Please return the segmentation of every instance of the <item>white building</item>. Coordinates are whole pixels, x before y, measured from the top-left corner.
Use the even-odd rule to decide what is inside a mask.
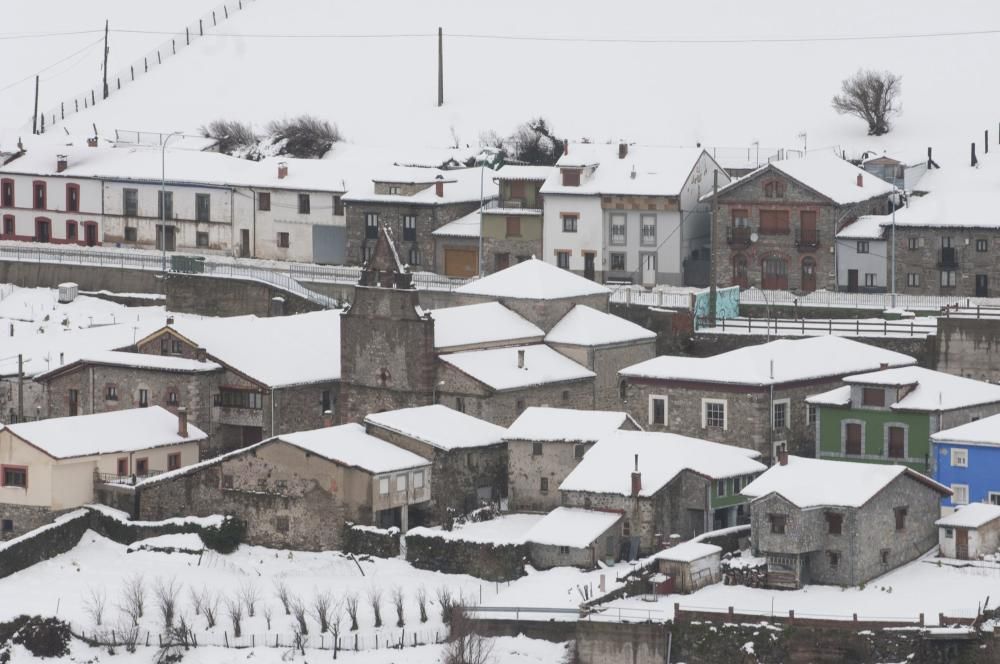
[[[884,233],[885,216],[866,215],[849,224],[835,234],[835,257],[838,288],[845,289],[849,292],[884,292],[887,288],[888,256],[890,249]]]
[[[719,186],[729,183],[729,175],[701,148],[665,148],[622,144],[615,145],[571,144],[556,165],[558,170],[541,187],[544,204],[543,259],[598,281],[623,281],[648,285],[663,283],[679,285],[684,282],[684,262],[698,258],[708,248],[710,231],[708,206],[698,200],[712,189],[713,171],[719,171]]]

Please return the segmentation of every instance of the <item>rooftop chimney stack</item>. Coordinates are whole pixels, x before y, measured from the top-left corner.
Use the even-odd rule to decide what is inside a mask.
[[[863,179],[863,174],[859,173],[857,176],[856,183],[858,187],[862,187],[864,186]]]
[[[889,368],[889,364],[886,362],[881,362],[879,366],[880,366],[880,370],[884,370]]]
[[[639,455],[635,453],[634,460],[634,470],[631,474],[631,496],[636,497],[640,494],[642,486],[641,479],[641,474],[638,468],[638,461]]]
[[[88,137],[87,140],[87,146],[90,147],[98,147],[98,139],[95,135],[95,137]]]
[[[333,415],[332,410],[327,409],[323,413],[323,418],[322,420],[324,428],[328,428],[333,426]]]
[[[569,153],[569,141],[565,141],[564,144],[563,155],[568,155]]]
[[[517,366],[520,370],[525,368],[525,349],[517,349]]]
[[[166,319],[166,325],[173,325],[174,323],[174,317],[169,315]]]
[[[287,177],[288,173],[288,165],[286,161],[282,161],[278,163],[278,179],[283,179]]]
[[[57,172],[60,173],[64,172],[68,166],[68,160],[67,155],[61,154],[57,156]]]
[[[626,142],[620,142],[618,148],[618,159],[624,159],[628,155],[629,147]]]
[[[437,180],[435,183],[435,193],[437,197],[441,198],[444,194],[444,184],[442,176],[439,175]]]
[[[788,453],[786,448],[783,446],[778,449],[778,461],[781,466],[788,466]]]
[[[177,409],[178,427],[178,435],[182,437],[188,437],[188,416],[186,408],[182,406]]]

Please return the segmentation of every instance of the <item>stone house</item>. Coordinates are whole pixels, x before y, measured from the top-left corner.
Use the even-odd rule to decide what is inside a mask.
[[[304,550],[327,550],[340,548],[345,523],[406,528],[412,523],[422,523],[431,497],[431,461],[369,435],[356,423],[280,435],[181,470],[152,478],[136,485],[137,505],[135,519],[152,520],[188,515],[205,516],[222,512],[235,515],[247,523],[247,542],[257,545]]]
[[[214,395],[218,392],[225,372],[221,365],[207,360],[207,354],[203,352],[197,354],[195,359],[172,355],[157,355],[117,351],[93,351],[72,362],[37,375],[32,379],[44,388],[44,418],[93,414],[158,405],[174,413],[185,407],[189,421],[204,431],[211,432],[213,428],[212,408]]]
[[[375,177],[371,192],[357,188],[343,197],[346,208],[346,260],[348,265],[362,265],[372,257],[381,227],[387,227],[397,240],[401,261],[417,270],[444,272],[446,266],[437,264],[433,231],[480,208],[481,201],[496,197],[497,188],[491,177],[479,168],[460,169],[445,171],[423,168],[397,167]],[[468,257],[455,255],[454,260],[464,264]],[[450,259],[446,253],[445,263]]]
[[[622,514],[620,559],[632,560],[659,550],[672,533],[686,539],[710,530],[736,525],[746,517],[742,508],[746,501],[738,491],[766,469],[754,451],[673,434],[625,431],[618,431],[603,438],[586,452],[585,456],[559,487],[563,506],[614,512]]]
[[[833,251],[835,234],[847,223],[865,214],[882,214],[888,211],[892,185],[833,155],[813,155],[802,158],[774,161],[718,190],[717,201],[715,262],[720,283],[774,290],[789,290],[806,293],[821,288],[832,290],[836,287],[836,259]]]
[[[767,585],[774,588],[799,588],[807,584],[854,586],[864,583],[922,555],[938,543],[936,522],[941,497],[950,493],[947,488],[908,467],[899,465],[879,465],[796,457],[783,454],[779,462],[741,492],[750,499],[752,549],[754,554],[767,559]]]
[[[971,422],[1000,412],[1000,386],[915,366],[907,366],[844,377],[842,386],[805,399],[816,410],[816,458],[902,464],[934,477],[939,460],[932,454],[931,436],[939,431]],[[968,497],[955,492],[959,503],[968,502]]]
[[[959,508],[950,514],[936,521],[939,535],[939,552],[942,557],[964,560],[976,560],[988,555],[996,555],[1000,549],[1000,505],[985,503],[971,503]]]
[[[428,312],[434,323],[434,349],[437,354],[509,346],[537,344],[543,342],[545,335],[544,331],[518,314],[498,302],[492,301],[476,304],[462,305],[437,309]]]
[[[484,505],[496,504],[507,495],[507,447],[504,441],[504,428],[437,404],[371,414],[365,418],[364,423],[367,433],[430,460],[432,464],[430,510],[434,522],[441,523],[452,517],[466,514]]]
[[[223,318],[178,318],[138,341],[135,346],[139,353],[195,360],[201,355],[223,368],[222,375],[212,380],[211,427],[213,454],[239,448],[277,434],[322,426],[326,411],[336,413],[340,374],[340,352],[323,352],[323,348],[339,345],[341,311],[331,310],[269,318],[246,316]],[[277,342],[281,344],[281,353],[270,352]]]
[[[710,244],[709,208],[700,198],[712,190],[713,173],[718,172],[720,186],[729,182],[729,175],[702,148],[666,148],[621,143],[617,145],[593,144],[569,144],[542,188],[544,216],[543,260],[596,281],[623,281],[648,285],[663,283],[678,285],[685,283],[683,272],[686,261],[698,257]]]
[[[815,449],[815,409],[805,399],[821,390],[840,386],[843,378],[854,373],[915,364],[915,360],[909,356],[840,337],[825,336],[794,340],[781,340],[745,347],[706,358],[662,356],[620,370],[622,400],[626,410],[648,430],[673,432],[757,450],[768,461],[775,457],[778,449],[794,450],[811,456]]]
[[[622,514],[614,511],[603,511],[560,506],[553,509],[530,529],[525,536],[532,565],[537,569],[547,569],[560,566],[572,566],[587,569],[594,569],[602,562],[609,565],[617,562],[620,549],[621,526]]]
[[[932,159],[932,154],[929,148],[927,157],[918,159],[911,155],[905,160],[895,158],[901,155],[892,156],[888,154],[874,155],[869,156],[862,161],[861,166],[865,171],[891,184],[901,191],[911,191],[916,188],[924,174],[938,166]]]
[[[516,511],[548,511],[560,506],[561,498],[558,488],[569,474],[584,457],[585,453],[602,438],[620,429],[635,430],[641,429],[625,412],[595,411],[547,407],[529,407],[510,425],[505,434],[508,458],[507,476],[509,509]]]
[[[935,480],[952,489],[952,495],[943,499],[942,508],[946,510],[966,504],[986,503],[1000,505],[1000,415],[994,415],[940,431],[930,436]]]
[[[0,540],[13,538],[47,523],[64,511],[94,502],[106,486],[132,485],[137,479],[191,465],[199,461],[199,445],[208,435],[188,422],[183,408],[175,415],[157,406],[111,412],[49,419],[6,426],[0,430]]]

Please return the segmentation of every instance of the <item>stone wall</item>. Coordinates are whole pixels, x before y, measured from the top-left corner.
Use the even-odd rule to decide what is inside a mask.
[[[509,508],[514,511],[526,511],[547,512],[559,506],[561,502],[559,487],[572,470],[579,464],[580,459],[577,455],[577,446],[581,444],[586,452],[593,444],[562,442],[542,442],[542,455],[533,455],[534,443],[529,441],[508,441],[508,466],[507,471]],[[548,489],[542,493],[541,486],[541,478],[547,478]]]
[[[616,303],[609,304],[610,312],[657,333],[656,344],[656,355],[690,355],[689,347],[693,333],[693,321],[692,312],[688,309],[664,309],[653,307]]]
[[[668,641],[669,627],[661,623],[623,623],[596,621],[578,621],[576,632],[576,647],[579,664],[661,664],[668,661]],[[729,658],[716,660],[716,662],[737,661]],[[669,661],[692,661],[679,659],[673,656]]]
[[[344,531],[342,550],[347,553],[368,555],[385,558],[391,558],[398,557],[400,553],[400,532],[397,528],[380,529],[369,526],[358,526],[349,522],[345,524]]]
[[[524,567],[528,559],[527,544],[497,544],[465,541],[426,534],[416,531],[412,531],[406,535],[406,560],[417,568],[439,571],[451,574],[466,574],[491,581],[506,581],[513,580],[525,575]]]
[[[272,316],[272,297],[284,297],[283,315],[322,310],[321,306],[291,293],[264,283],[250,280],[186,274],[170,273],[165,281],[166,307],[169,311],[215,316],[229,316],[253,314],[263,318]]]
[[[62,514],[69,510],[53,510],[48,507],[28,505],[20,505],[8,503],[0,503],[0,520],[11,521],[11,529],[6,531],[0,530],[0,542],[16,538],[36,529],[49,524]]]
[[[988,319],[944,317],[938,319],[938,332],[936,353],[937,369],[953,374],[993,382],[1000,381],[1000,322],[998,318]]]
[[[92,291],[106,290],[114,292],[137,293],[163,293],[160,273],[110,266],[99,266],[0,260],[0,283],[10,283],[27,288],[43,287],[48,288],[56,288],[62,282],[76,282],[81,290]]]

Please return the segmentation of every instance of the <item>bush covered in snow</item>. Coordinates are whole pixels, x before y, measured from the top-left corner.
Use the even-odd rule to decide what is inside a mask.
[[[207,125],[202,126],[200,130],[204,137],[217,139],[219,151],[225,154],[243,156],[254,148],[260,140],[250,124],[233,120],[219,119],[211,122]]]
[[[314,116],[301,115],[295,118],[272,121],[268,124],[267,131],[272,144],[281,146],[277,154],[300,158],[321,158],[337,142],[342,140],[338,127],[328,121],[320,119]]]
[[[485,149],[497,152],[506,159],[533,165],[554,165],[564,150],[565,141],[556,138],[548,122],[542,117],[536,117],[518,126],[512,134],[505,138],[493,131],[483,133],[480,137],[480,144]]]
[[[44,618],[37,616],[26,616],[22,615],[7,623],[0,623],[0,664],[9,661],[11,644],[21,645],[36,657],[62,657],[69,653],[68,645],[72,635],[69,625],[55,618]]]
[[[199,531],[202,540],[208,548],[222,554],[234,552],[244,540],[246,535],[246,522],[230,516],[221,525],[204,528]]]

